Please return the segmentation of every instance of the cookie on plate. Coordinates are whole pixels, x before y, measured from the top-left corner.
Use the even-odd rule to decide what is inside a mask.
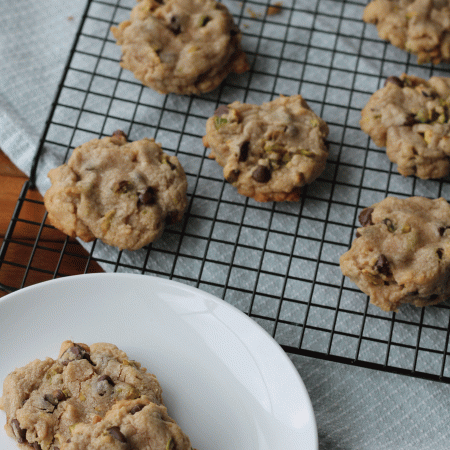
[[[185,173],[177,158],[164,153],[158,143],[146,138],[138,141],[128,142],[124,133],[118,130],[110,137],[92,140],[76,148],[66,164],[51,170],[48,174],[52,184],[44,196],[44,202],[50,223],[71,237],[77,236],[87,242],[97,238],[110,245],[123,249],[136,250],[157,239],[163,231],[165,223],[174,223],[181,220],[187,204],[186,190],[187,184]]]
[[[99,343],[90,346],[64,341],[57,359],[35,360],[9,374],[5,379],[0,405],[7,415],[6,431],[23,449],[48,450],[123,449],[127,448],[161,450],[175,448],[179,450],[192,450],[189,439],[168,415],[161,396],[161,388],[158,380],[137,362],[129,359],[127,355],[113,344]]]
[[[430,62],[437,64],[442,61],[450,61],[450,6],[448,0],[373,0],[366,7],[363,14],[363,20],[376,25],[380,38],[389,41],[395,46],[417,55],[419,64]]]
[[[325,140],[328,133],[328,127],[324,120],[315,114],[300,95],[282,96],[270,102],[259,105],[245,104],[237,101],[227,106],[220,106],[212,117],[208,119],[206,125],[206,134],[203,138],[203,144],[211,149],[210,157],[216,160],[223,168],[224,178],[235,187],[241,195],[251,197],[260,202],[271,201],[295,201],[300,198],[301,188],[316,179],[324,170],[329,152]]]
[[[370,135],[376,145],[381,147],[386,146],[386,151],[390,160],[397,164],[398,170],[404,176],[415,175],[423,179],[440,178],[450,173],[450,78],[440,77],[432,77],[427,81],[419,77],[403,74],[399,77],[392,76],[387,78],[384,87],[373,94],[362,111],[360,125],[362,130]]]
[[[412,197],[404,199],[388,197],[382,201],[364,209],[358,217],[362,227],[358,229],[350,250],[340,257],[341,272],[370,297],[370,302],[386,311],[397,311],[401,304],[408,303],[421,307],[445,301],[450,295],[449,275],[450,271],[450,206],[444,198],[432,200],[422,197]]]
[[[111,30],[122,50],[121,66],[125,69],[132,71],[136,78],[146,85],[161,93],[196,94],[207,92],[216,88],[231,71],[239,74],[248,70],[249,66],[240,45],[241,34],[234,22],[232,16],[224,5],[214,0],[140,0],[131,12],[130,20],[126,20]]]

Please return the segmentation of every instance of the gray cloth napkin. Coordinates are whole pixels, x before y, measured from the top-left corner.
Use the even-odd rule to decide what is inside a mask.
[[[310,358],[290,355],[309,392],[315,412],[319,434],[320,449],[369,450],[413,449],[434,450],[450,448],[450,386],[443,384]],[[20,169],[29,174],[33,157],[80,20],[85,7],[85,1],[53,0],[21,0],[17,2],[2,0],[0,9],[0,147]],[[330,10],[330,22],[317,23],[313,40],[332,38],[333,11],[341,7],[338,1],[321,0],[318,8],[322,11]],[[43,193],[48,186],[46,175],[48,169],[60,163],[55,155],[48,151],[39,167],[38,186]],[[358,40],[349,38],[347,42],[335,43],[335,49],[345,45],[350,55],[345,61],[334,60],[335,66],[350,67],[355,62],[350,53],[358,51]],[[368,58],[363,61],[366,74],[384,75],[384,71]],[[314,84],[305,83],[301,93],[312,99],[316,95]],[[347,33],[351,36],[353,28],[360,26],[356,22],[343,20],[341,27],[348,27]],[[361,12],[365,2],[347,2],[345,10],[355,8]],[[239,1],[228,0],[226,5],[239,11]],[[326,55],[317,50],[317,60],[326,65]],[[320,81],[320,73],[309,74],[307,68],[303,75]],[[378,88],[379,77],[368,77],[374,89]],[[304,0],[296,3],[315,8],[317,3]],[[334,99],[330,91],[330,100],[337,102],[341,93],[336,90]],[[281,335],[279,341],[289,344],[289,335]],[[276,36],[280,31],[275,25],[268,33]],[[287,85],[279,89],[295,90],[296,86]],[[323,111],[335,120],[333,111]],[[292,64],[291,70],[300,69],[300,65]],[[108,248],[100,245],[100,251],[109,252]],[[265,79],[261,77],[258,81],[264,86]],[[158,95],[148,92],[159,102]],[[284,5],[291,5],[293,1],[285,1]],[[258,16],[253,23],[257,27]],[[246,99],[257,102],[262,99]],[[362,49],[370,54],[370,49]]]

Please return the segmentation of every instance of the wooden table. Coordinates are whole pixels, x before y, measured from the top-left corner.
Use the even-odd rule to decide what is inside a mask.
[[[27,178],[7,157],[0,149],[0,245],[1,245],[15,209],[20,193]],[[24,276],[24,269],[9,263],[0,266],[0,283],[15,287],[20,287]],[[54,271],[60,257],[60,252],[47,252],[43,253],[36,253],[33,259],[33,265],[50,271]],[[26,202],[20,211],[20,218],[40,223],[45,212],[43,205]],[[23,265],[29,260],[30,247],[17,245],[9,245],[7,255],[8,261]],[[15,240],[34,243],[36,239],[36,227],[21,224],[15,228],[13,235]],[[61,248],[67,237],[57,230],[52,229],[51,233],[47,233],[39,240],[46,246],[57,249]],[[76,258],[64,257],[59,271],[65,275],[73,275],[83,273],[85,268],[80,265]],[[29,285],[49,279],[51,275],[36,271],[30,271],[26,279],[25,285]],[[68,253],[86,256],[86,252],[76,240],[70,239],[67,245]],[[42,202],[42,197],[37,190],[29,190],[27,198]],[[100,272],[103,270],[94,262],[89,265],[89,272]],[[5,292],[0,289],[0,297],[5,296]]]

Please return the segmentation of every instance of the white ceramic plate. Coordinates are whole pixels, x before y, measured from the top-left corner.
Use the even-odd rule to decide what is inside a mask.
[[[61,342],[67,339],[88,344],[96,342],[112,342],[157,376],[163,388],[163,397],[170,415],[176,419],[197,450],[316,450],[318,446],[317,430],[310,400],[299,374],[283,350],[262,328],[240,311],[223,301],[198,289],[175,282],[149,276],[125,274],[91,274],[58,279],[26,288],[0,299],[0,389],[8,373],[36,358],[56,357]],[[4,450],[17,450],[16,443],[2,430],[7,416],[0,410],[0,448]]]

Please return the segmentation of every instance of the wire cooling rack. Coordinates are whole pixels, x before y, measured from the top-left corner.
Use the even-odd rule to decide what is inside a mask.
[[[401,177],[388,160],[383,149],[377,148],[359,128],[360,110],[388,76],[404,72],[424,77],[446,74],[446,66],[417,65],[415,58],[379,39],[374,26],[362,23],[362,14],[368,0],[282,0],[279,14],[267,15],[268,0],[240,1],[224,0],[243,33],[243,45],[252,68],[246,75],[232,75],[214,92],[200,96],[162,96],[145,87],[119,67],[120,51],[108,29],[128,17],[135,0],[89,0],[35,158],[30,181],[25,184],[0,251],[1,269],[13,266],[24,271],[20,286],[1,285],[3,290],[12,291],[31,284],[35,273],[41,280],[94,271],[99,264],[106,271],[143,273],[173,279],[205,290],[240,308],[268,331],[288,353],[299,354],[450,383],[448,354],[450,310],[446,303],[428,308],[403,307],[399,313],[386,313],[368,303],[368,298],[340,274],[339,256],[351,246],[360,210],[390,195],[403,197],[413,195],[450,198],[450,185],[448,181],[423,180]],[[44,211],[40,222],[23,219],[23,209],[43,207],[32,194],[35,182],[42,191],[49,187],[45,177],[48,169],[64,162],[74,148],[87,140],[111,134],[115,129],[123,129],[131,140],[154,136],[167,152],[178,155],[188,177],[189,206],[182,223],[168,227],[160,240],[137,252],[120,252],[97,241],[85,245],[86,255],[73,251],[70,240],[50,245],[43,239],[56,231],[47,223]],[[279,96],[301,93],[314,111],[326,120],[330,128],[329,140],[330,154],[325,172],[304,191],[300,202],[259,203],[239,195],[223,179],[222,170],[208,155],[202,143],[206,120],[219,105],[237,100],[259,104]],[[16,230],[26,226],[35,233],[34,243],[16,238]],[[55,259],[59,261],[52,271],[39,265],[46,255]],[[19,263],[12,256],[24,248],[27,260]],[[64,270],[66,260],[70,260],[71,272]]]

